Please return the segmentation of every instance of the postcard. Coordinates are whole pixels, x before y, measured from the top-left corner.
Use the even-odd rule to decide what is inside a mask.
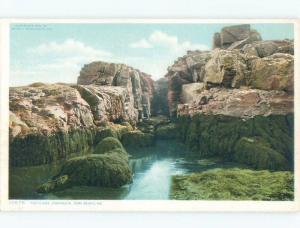
[[[297,127],[299,111],[299,49],[299,20],[248,20],[142,19],[57,20],[51,19],[2,19],[0,23],[0,47],[1,97],[0,140],[1,152],[0,179],[1,209],[7,211],[240,211],[295,211],[299,209],[299,143],[296,139],[299,134]]]

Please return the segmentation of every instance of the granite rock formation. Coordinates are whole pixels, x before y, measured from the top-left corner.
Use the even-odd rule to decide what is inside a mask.
[[[151,115],[151,104],[153,96],[153,82],[151,76],[138,70],[123,64],[118,64],[102,62],[92,62],[92,63],[85,65],[82,69],[78,78],[78,85],[96,85],[98,88],[104,86],[108,86],[119,87],[124,88],[125,92],[124,103],[125,108],[125,112],[130,120],[137,122],[138,119],[145,118],[149,118]],[[98,109],[92,105],[92,109]]]
[[[213,50],[209,52],[195,51],[188,51],[188,53],[174,62],[174,64],[168,68],[168,72],[165,77],[168,79],[169,88],[168,93],[168,104],[171,117],[176,118],[178,106],[181,112],[183,104],[186,108],[192,103],[200,104],[199,111],[207,98],[207,93],[213,94],[217,97],[216,93],[233,90],[231,93],[235,93],[239,90],[242,92],[249,89],[257,89],[256,93],[274,93],[271,91],[282,91],[283,96],[289,97],[289,100],[293,101],[294,70],[293,41],[287,40],[262,41],[260,35],[255,31],[251,30],[250,25],[242,25],[223,28],[219,35],[215,35],[214,39],[214,43],[218,43]],[[246,39],[247,41],[232,48],[235,43]],[[224,90],[208,91],[214,88],[221,88]],[[194,113],[194,104],[191,111]],[[257,90],[265,90],[260,92]],[[203,96],[199,95],[203,92]]]
[[[78,78],[78,84],[61,84],[63,83],[52,84],[34,83],[28,86],[16,87],[10,88],[10,120],[9,124],[10,144],[10,163],[14,166],[24,166],[45,164],[66,159],[73,156],[79,155],[83,155],[90,152],[97,138],[104,128],[112,123],[116,124],[128,122],[130,126],[135,126],[140,120],[151,117],[151,107],[154,90],[153,82],[151,76],[123,64],[119,64],[100,62],[94,62],[84,66]]]
[[[282,40],[262,41],[259,33],[251,29],[249,25],[239,25],[223,28],[220,33],[215,34],[213,40],[214,48],[211,52],[190,51],[182,57],[177,59],[168,69],[166,76],[169,85],[168,94],[168,102],[170,115],[178,124],[172,127],[173,131],[177,132],[177,137],[189,147],[193,153],[201,157],[212,156],[219,156],[226,160],[242,163],[257,169],[288,170],[293,168],[293,139],[294,120],[293,116],[294,108],[294,54],[293,40]]]

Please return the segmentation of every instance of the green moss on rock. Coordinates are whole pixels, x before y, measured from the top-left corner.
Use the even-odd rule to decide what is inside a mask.
[[[175,123],[170,123],[168,124],[158,125],[155,131],[155,138],[158,139],[176,139],[177,137],[177,127]]]
[[[262,171],[256,171],[245,169],[239,169],[236,168],[232,169],[217,169],[199,173],[194,173],[186,175],[178,175],[173,177],[170,198],[178,200],[266,200],[264,201],[277,200],[284,201],[293,200],[294,196],[294,184],[292,172],[286,171],[271,172],[266,170]]]
[[[252,160],[251,165],[254,167],[271,167],[277,170],[289,170],[293,168],[293,156],[294,152],[293,143],[294,139],[293,132],[293,114],[283,115],[257,116],[253,118],[245,120],[235,117],[216,115],[203,115],[199,114],[192,117],[180,117],[177,122],[177,132],[179,139],[187,145],[194,154],[200,157],[210,157],[217,156],[229,161],[238,160],[241,162],[246,162],[246,160],[237,158],[238,154],[235,155],[236,145],[241,138],[246,137],[251,138],[256,137],[260,138],[267,143],[269,148],[268,153],[264,153],[260,155],[254,154],[256,158]],[[266,157],[275,159],[274,164],[271,165],[269,161],[267,166],[265,161]],[[256,151],[261,150],[258,147]]]
[[[122,144],[126,147],[145,147],[153,145],[154,141],[154,137],[153,135],[148,133],[144,133],[138,130],[134,130],[136,131],[132,131],[125,133],[122,137]]]
[[[67,132],[58,132],[52,135],[32,134],[27,135],[27,136],[14,139],[10,144],[9,149],[10,149],[9,154],[10,165],[15,166],[30,166],[46,164],[52,163],[71,158],[71,157],[78,156],[90,153],[94,143],[95,133],[95,129],[86,129],[84,130],[74,130]]]
[[[95,154],[79,157],[74,158],[67,161],[63,166],[59,174],[50,181],[40,186],[36,191],[43,192],[50,192],[57,191],[74,186],[93,186],[112,187],[116,188],[129,183],[132,181],[132,173],[129,167],[127,158],[121,151],[117,149],[105,154]],[[67,175],[66,182],[60,183],[59,180]]]
[[[252,166],[254,168],[258,169],[281,170],[288,170],[288,162],[286,158],[281,154],[277,151],[271,148],[271,145],[262,138],[258,137],[249,138],[243,137],[237,143],[235,147],[235,153],[234,157],[236,161],[245,164]]]
[[[116,131],[110,127],[104,127],[106,128],[102,128],[98,130],[97,130],[94,143],[95,143],[96,146],[101,140],[103,140],[104,138],[111,137],[118,138],[118,135]]]
[[[113,150],[118,149],[124,151],[125,154],[126,152],[124,149],[120,141],[117,139],[113,137],[108,137],[106,138],[105,138],[96,146],[94,150],[94,154],[103,154]]]

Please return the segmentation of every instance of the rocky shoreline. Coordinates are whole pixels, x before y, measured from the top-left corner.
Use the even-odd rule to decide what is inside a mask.
[[[9,158],[11,167],[33,166],[65,161],[66,168],[39,190],[45,192],[55,189],[58,184],[84,185],[119,186],[130,182],[132,175],[125,164],[129,161],[126,154],[121,162],[126,176],[113,184],[111,180],[118,177],[123,172],[114,172],[120,168],[96,164],[118,161],[120,157],[117,153],[102,155],[95,155],[95,147],[109,136],[120,141],[122,147],[143,147],[153,145],[157,139],[175,139],[187,145],[193,155],[200,157],[220,157],[226,161],[235,161],[255,169],[282,170],[293,170],[294,152],[294,49],[292,40],[262,40],[260,34],[248,25],[238,25],[224,28],[213,36],[213,51],[188,51],[186,55],[177,59],[169,68],[164,78],[154,82],[151,76],[124,64],[108,63],[99,61],[86,64],[81,71],[76,84],[54,84],[34,83],[28,86],[10,88],[10,116],[9,131],[10,145]],[[99,167],[98,179],[107,172],[105,180],[98,182],[88,176],[96,172],[94,167]],[[82,164],[86,164],[83,181],[75,182]]]

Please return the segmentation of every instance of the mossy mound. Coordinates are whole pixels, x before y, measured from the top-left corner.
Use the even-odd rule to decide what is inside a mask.
[[[236,145],[241,138],[245,137],[249,138],[258,137],[268,144],[270,148],[283,156],[288,162],[288,168],[284,163],[276,161],[276,165],[270,165],[277,170],[290,170],[293,168],[294,140],[293,132],[294,118],[293,114],[283,115],[257,116],[253,118],[245,120],[235,117],[216,115],[203,115],[199,114],[192,117],[180,117],[177,122],[177,133],[180,140],[187,145],[194,154],[200,157],[221,157],[225,160],[229,161],[238,160],[241,162],[245,160],[237,158],[240,153],[235,155]],[[251,164],[255,167],[261,166],[264,161],[258,161],[266,158],[263,156],[259,156],[252,161],[258,164]],[[282,156],[274,156],[277,158]],[[270,154],[274,155],[274,153],[267,153]],[[279,164],[284,164],[283,167]],[[256,149],[258,152],[259,148]]]
[[[177,137],[177,127],[175,123],[170,123],[168,124],[158,125],[155,132],[155,138],[158,139],[176,139]]]
[[[96,146],[94,150],[94,154],[102,154],[107,153],[116,149],[118,149],[123,152],[126,153],[126,152],[123,147],[120,141],[117,139],[113,137],[109,137],[105,138]]]
[[[154,137],[153,135],[148,133],[144,133],[138,130],[134,130],[136,131],[132,131],[125,133],[122,137],[122,144],[126,147],[145,147],[153,145],[154,141]]]
[[[112,137],[116,138],[120,140],[124,134],[128,132],[133,130],[132,126],[127,122],[125,122],[121,124],[113,124],[104,128],[101,128],[97,130],[94,143],[96,145],[103,139],[108,137]]]
[[[106,128],[102,128],[97,131],[96,134],[94,142],[95,146],[96,145],[102,140],[105,138],[110,137],[118,138],[118,135],[116,131],[110,127],[104,127]]]
[[[256,171],[245,169],[239,169],[236,168],[232,169],[217,169],[199,173],[195,173],[187,175],[180,175],[174,176],[172,180],[171,199],[182,200],[251,200],[278,201],[276,200],[284,201],[293,200],[294,197],[293,176],[292,172],[286,171],[271,172],[269,171]]]
[[[57,176],[53,177],[50,181],[40,186],[37,191],[42,193],[47,192],[60,191],[60,190],[74,186],[94,186],[111,187],[116,188],[129,183],[132,182],[132,173],[130,168],[128,164],[128,159],[126,155],[124,155],[123,151],[119,149],[115,149],[108,153],[102,154],[95,154],[79,157],[74,158],[67,161],[63,166],[60,172]],[[62,177],[66,181],[62,182]]]
[[[37,191],[41,193],[57,191],[74,186],[87,186],[118,187],[130,183],[132,180],[132,173],[128,161],[128,155],[119,140],[113,137],[106,137],[96,147],[94,150],[94,154],[84,156],[76,157],[67,161],[62,167],[59,173],[46,183],[40,186]]]
[[[286,158],[281,154],[275,150],[271,148],[271,145],[262,138],[258,137],[249,138],[243,137],[237,143],[235,147],[235,152],[234,159],[238,162],[252,166],[254,168],[258,169],[281,170],[288,170],[288,162]]]

